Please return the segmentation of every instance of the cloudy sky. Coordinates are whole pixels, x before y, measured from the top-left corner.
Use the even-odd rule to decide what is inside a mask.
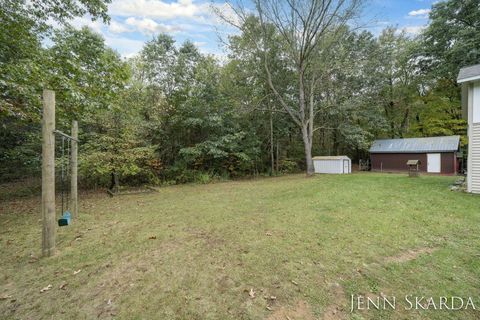
[[[124,57],[132,56],[140,50],[145,42],[151,39],[155,34],[162,33],[170,34],[179,44],[188,39],[196,44],[202,52],[218,55],[224,55],[224,49],[219,39],[235,31],[226,25],[213,13],[212,6],[226,14],[229,14],[229,6],[220,0],[213,2],[206,0],[113,0],[109,6],[110,24],[106,25],[98,21],[93,22],[87,17],[76,19],[72,24],[79,26],[87,25],[104,36],[108,45],[116,50]],[[374,33],[379,33],[381,29],[389,25],[396,26],[412,34],[418,33],[428,23],[428,14],[432,4],[435,0],[370,0],[367,4],[363,14],[365,21],[364,26]]]

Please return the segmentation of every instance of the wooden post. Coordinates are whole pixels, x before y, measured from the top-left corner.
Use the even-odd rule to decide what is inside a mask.
[[[42,236],[42,256],[50,256],[54,255],[55,251],[56,223],[55,210],[55,136],[54,132],[55,128],[55,92],[50,90],[43,90],[43,108],[42,131],[42,219],[43,223]]]
[[[78,141],[77,143],[78,137],[78,122],[74,120],[72,122],[71,136],[75,139],[71,141],[71,194],[72,207],[71,208],[73,217],[76,218],[78,217],[78,190],[77,183],[78,161]]]

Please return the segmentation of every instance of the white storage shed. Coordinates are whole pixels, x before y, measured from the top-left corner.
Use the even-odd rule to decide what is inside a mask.
[[[346,156],[318,156],[313,158],[313,162],[315,171],[315,173],[340,174],[347,174],[351,173],[351,159]]]

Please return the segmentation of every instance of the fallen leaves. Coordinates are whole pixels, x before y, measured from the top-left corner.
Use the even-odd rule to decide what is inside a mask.
[[[34,263],[38,261],[40,259],[37,257],[32,253],[30,256],[30,261],[29,259],[28,263]]]
[[[0,300],[4,300],[11,299],[12,297],[11,295],[5,294],[0,296]]]
[[[157,239],[157,237],[155,236],[150,236],[149,239],[152,240]]]
[[[251,297],[252,299],[255,298],[256,293],[255,292],[253,288],[251,288],[249,292],[250,299]]]
[[[82,269],[80,269],[75,271],[74,270],[73,275],[76,275],[82,271]]]
[[[59,289],[64,290],[66,290],[66,286],[69,284],[65,282],[63,283],[59,286]]]
[[[52,289],[53,286],[50,284],[49,285],[45,287],[40,290],[41,293],[48,291],[51,289]]]

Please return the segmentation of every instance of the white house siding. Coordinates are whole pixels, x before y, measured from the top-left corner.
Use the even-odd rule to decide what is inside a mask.
[[[467,178],[467,188],[469,192],[476,193],[480,193],[480,64],[467,67],[461,69],[457,78],[457,82],[462,84],[462,115],[468,117],[468,136],[469,140],[468,155]]]
[[[480,123],[474,123],[470,125],[469,148],[469,180],[469,191],[473,193],[480,193]]]

